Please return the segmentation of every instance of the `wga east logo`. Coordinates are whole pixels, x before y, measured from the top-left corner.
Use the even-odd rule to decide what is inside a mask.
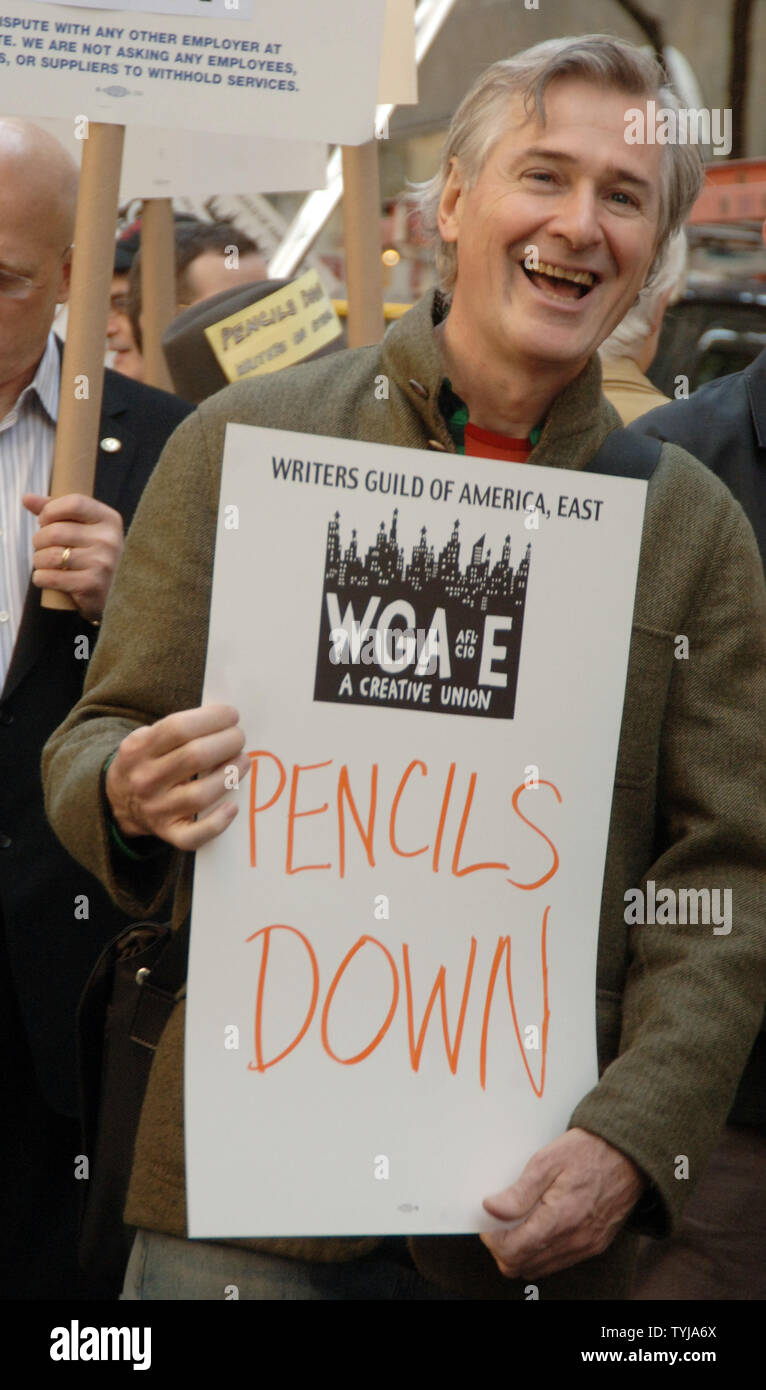
[[[461,564],[462,544],[458,520],[440,550],[435,548],[424,524],[408,553],[398,534],[399,513],[395,508],[389,527],[382,520],[378,532],[364,549],[355,528],[343,542],[338,511],[328,524],[314,696],[315,700],[467,714],[510,719],[514,714],[531,548],[528,542],[518,556],[512,555],[511,538],[506,535],[495,560],[485,533],[472,540],[468,564]]]

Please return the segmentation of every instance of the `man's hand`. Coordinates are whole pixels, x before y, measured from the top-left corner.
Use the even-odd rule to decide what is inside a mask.
[[[179,712],[132,732],[122,741],[106,775],[106,791],[118,829],[127,837],[156,836],[182,850],[192,851],[222,833],[235,818],[238,808],[232,799],[220,804],[235,767],[240,780],[250,770],[250,759],[241,753],[246,740],[234,708],[220,704],[212,704],[200,708]]]
[[[515,1184],[483,1202],[486,1211],[499,1219],[520,1221],[514,1229],[483,1234],[480,1238],[493,1255],[502,1275],[532,1279],[546,1276],[605,1251],[647,1185],[647,1180],[628,1157],[599,1137],[575,1127],[533,1155]]]
[[[24,494],[22,504],[39,518],[40,527],[33,540],[35,554],[32,581],[37,587],[55,589],[70,595],[80,613],[91,622],[100,621],[123,544],[124,534],[121,514],[105,504],[85,495],[71,494],[53,499],[35,494]]]

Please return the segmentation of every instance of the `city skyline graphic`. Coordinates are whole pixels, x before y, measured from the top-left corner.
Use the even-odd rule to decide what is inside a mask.
[[[405,551],[398,541],[398,508],[394,508],[389,532],[381,521],[374,543],[368,547],[364,560],[360,554],[357,528],[352,528],[349,544],[343,552],[340,533],[340,514],[337,510],[328,525],[325,571],[325,590],[334,585],[341,590],[359,590],[396,587],[402,595],[421,596],[427,591],[428,596],[462,604],[486,613],[490,600],[511,601],[518,617],[523,614],[531,555],[531,543],[527,543],[525,554],[516,571],[511,563],[511,536],[505,535],[500,558],[493,566],[491,560],[491,547],[484,552],[486,531],[472,544],[470,561],[463,572],[460,568],[460,522],[456,518],[450,537],[437,557],[433,544],[429,545],[426,525],[421,526],[419,541],[412,547],[409,562],[405,566]]]
[[[528,541],[516,566],[512,562],[512,538],[506,533],[495,561],[485,531],[466,545],[461,537],[458,519],[438,551],[423,524],[408,554],[399,537],[399,509],[394,509],[388,528],[384,520],[366,549],[355,526],[344,545],[338,509],[328,522],[314,695],[317,701],[510,719],[514,716],[524,614],[532,548]],[[461,564],[461,551],[465,544],[469,558]]]

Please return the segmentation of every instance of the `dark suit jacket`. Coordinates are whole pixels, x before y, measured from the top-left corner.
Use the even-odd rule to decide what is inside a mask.
[[[687,400],[676,401],[647,413],[629,426],[633,431],[662,440],[680,444],[709,467],[728,487],[743,507],[754,530],[766,571],[766,353],[766,349],[742,372],[729,375],[705,384]],[[730,1117],[730,1122],[766,1129],[766,1015],[763,1026],[743,1075]]]
[[[72,860],[57,841],[45,817],[39,766],[43,744],[80,697],[89,661],[76,657],[77,638],[84,635],[92,653],[99,630],[77,614],[40,608],[40,591],[30,585],[14,652],[0,700],[0,924],[4,923],[11,974],[40,1085],[47,1102],[62,1114],[77,1113],[74,1020],[78,997],[101,948],[128,922],[96,880]],[[167,393],[154,390],[106,370],[99,439],[117,438],[123,447],[112,453],[99,448],[94,496],[120,512],[127,531],[141,493],[167,439],[192,407]],[[75,898],[87,897],[87,919],[75,915]]]
[[[766,349],[744,371],[717,379],[702,386],[687,400],[678,400],[649,412],[633,422],[629,428],[635,432],[681,445],[704,463],[726,484],[742,506],[755,532],[766,570],[766,353]]]

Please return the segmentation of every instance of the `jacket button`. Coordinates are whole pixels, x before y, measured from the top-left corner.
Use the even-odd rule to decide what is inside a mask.
[[[4,707],[0,707],[0,725],[5,726],[11,725],[14,721],[14,717],[10,710],[9,710]]]
[[[0,849],[6,849],[10,847],[13,843],[11,837],[4,833],[0,831]]]
[[[429,393],[427,389],[420,383],[414,379],[409,379],[408,383],[417,395],[424,399],[428,399]]]

